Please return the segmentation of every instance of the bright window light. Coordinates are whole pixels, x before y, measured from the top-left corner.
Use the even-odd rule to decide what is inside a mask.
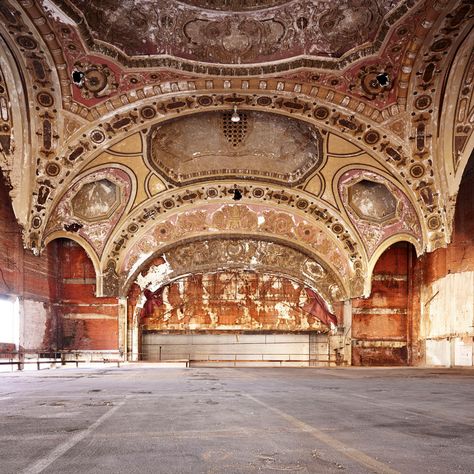
[[[17,349],[19,344],[19,307],[18,298],[14,299],[6,299],[0,298],[0,343],[6,343],[15,344]]]

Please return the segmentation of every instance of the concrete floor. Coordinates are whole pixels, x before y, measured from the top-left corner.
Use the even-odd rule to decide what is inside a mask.
[[[0,473],[7,473],[232,473],[273,472],[306,473],[352,473],[463,473],[474,472],[474,372],[469,370],[401,369],[320,369],[222,368],[174,369],[128,366],[121,368],[43,370],[39,372],[0,374]]]

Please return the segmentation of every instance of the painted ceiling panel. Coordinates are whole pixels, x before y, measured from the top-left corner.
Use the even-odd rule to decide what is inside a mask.
[[[322,161],[322,137],[317,129],[303,122],[274,114],[240,110],[238,114],[239,122],[233,122],[231,112],[212,112],[197,114],[167,122],[153,127],[148,136],[148,148],[150,165],[174,184],[191,182],[199,179],[231,175],[268,178],[292,185],[301,182],[303,178],[318,168]]]
[[[63,9],[67,12],[73,7],[84,19],[93,38],[114,46],[129,56],[168,55],[210,63],[235,64],[269,62],[304,55],[338,58],[351,49],[374,41],[380,31],[383,17],[394,11],[401,1],[370,1],[346,0],[335,4],[326,0],[311,1],[307,0],[257,2],[192,2],[129,0],[108,0],[99,2],[88,0],[62,0]]]

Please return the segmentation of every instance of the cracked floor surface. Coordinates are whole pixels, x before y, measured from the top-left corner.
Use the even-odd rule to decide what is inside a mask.
[[[202,368],[180,369],[128,365],[120,368],[46,370],[38,372],[0,374],[0,473],[224,473],[279,472],[312,473],[391,473],[402,472],[463,473],[474,472],[474,370],[396,369],[340,369]]]

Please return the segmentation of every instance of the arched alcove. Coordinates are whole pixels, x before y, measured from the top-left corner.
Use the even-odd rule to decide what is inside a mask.
[[[59,348],[65,351],[116,351],[118,347],[118,307],[117,298],[97,298],[96,293],[96,273],[95,264],[86,251],[77,241],[64,238],[58,238],[48,245],[56,244],[57,251],[57,302],[56,307],[58,323],[57,339]]]
[[[220,239],[186,244],[157,255],[141,267],[131,283],[126,285],[127,297],[127,352],[129,360],[154,360],[187,359],[199,364],[255,363],[302,365],[326,365],[342,362],[343,357],[333,345],[332,338],[342,323],[341,304],[328,290],[331,277],[324,268],[291,248],[267,242],[237,239]],[[309,268],[321,272],[312,276],[307,272]],[[302,266],[296,265],[301,260]]]
[[[413,268],[416,257],[416,249],[412,243],[405,241],[400,241],[392,244],[381,253],[373,267],[371,282],[371,292],[367,298],[352,299],[352,364],[364,366],[386,366],[409,365],[411,361],[411,346],[414,316],[413,311],[413,281],[414,275]]]

